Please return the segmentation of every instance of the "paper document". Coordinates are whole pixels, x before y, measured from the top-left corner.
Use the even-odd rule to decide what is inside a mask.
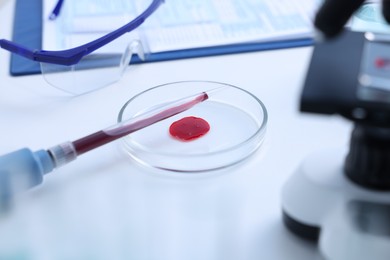
[[[147,19],[136,32],[132,33],[131,37],[139,37],[148,46],[151,53],[197,48],[253,42],[262,42],[289,39],[307,38],[312,36],[312,18],[321,0],[206,0],[166,0],[152,16]],[[73,13],[69,13],[57,21],[49,21],[47,17],[55,4],[57,0],[44,0],[43,43],[43,48],[49,50],[67,49],[85,43],[116,29],[130,21],[133,17],[131,13],[134,8],[129,0],[64,0],[71,2]],[[89,3],[94,3],[95,8],[88,9]],[[109,6],[102,8],[98,8],[104,4]],[[122,40],[128,40],[124,36]]]

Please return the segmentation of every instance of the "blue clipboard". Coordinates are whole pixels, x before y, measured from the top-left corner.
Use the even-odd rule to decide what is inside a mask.
[[[256,43],[248,43],[200,48],[188,49],[149,54],[146,61],[142,61],[136,56],[132,58],[132,63],[138,63],[153,62],[200,57],[248,52],[287,48],[308,46],[313,44],[313,40],[309,38],[298,39],[283,41],[266,42]],[[16,0],[14,18],[13,41],[33,49],[42,49],[42,19],[43,5],[42,0]],[[10,69],[10,74],[14,76],[18,76],[36,74],[40,73],[40,64],[17,55],[11,54]]]

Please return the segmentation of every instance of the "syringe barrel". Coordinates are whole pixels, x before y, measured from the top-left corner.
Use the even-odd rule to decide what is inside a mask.
[[[72,142],[67,142],[60,144],[50,148],[48,150],[53,160],[54,166],[56,168],[57,168],[66,164],[76,159],[77,157],[77,153],[75,148]]]

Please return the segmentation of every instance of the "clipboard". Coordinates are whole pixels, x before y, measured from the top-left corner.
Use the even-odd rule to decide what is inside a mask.
[[[312,45],[314,41],[310,38],[300,38],[300,39],[266,42],[256,42],[228,45],[188,49],[154,53],[150,54],[145,61],[140,60],[138,56],[134,56],[131,61],[134,64],[182,59],[201,57],[239,53],[259,51],[307,46]],[[13,41],[33,49],[42,49],[42,15],[43,5],[42,0],[16,0],[14,14]],[[41,72],[39,63],[27,59],[18,55],[11,54],[10,67],[10,74],[13,76],[19,76],[37,74]]]

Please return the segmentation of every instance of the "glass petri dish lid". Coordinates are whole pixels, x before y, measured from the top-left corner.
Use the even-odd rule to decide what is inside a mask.
[[[169,171],[195,173],[222,169],[239,163],[254,153],[260,147],[263,142],[266,130],[268,116],[266,108],[260,99],[244,89],[228,84],[209,81],[182,81],[157,86],[140,93],[127,101],[121,109],[118,116],[118,123],[130,119],[166,103],[203,92],[210,93],[208,99],[183,112],[147,127],[122,138],[123,145],[128,155],[136,161],[146,166]],[[204,136],[188,141],[181,141],[171,135],[169,129],[172,124],[185,117],[194,117],[203,119],[209,124],[210,129]]]

